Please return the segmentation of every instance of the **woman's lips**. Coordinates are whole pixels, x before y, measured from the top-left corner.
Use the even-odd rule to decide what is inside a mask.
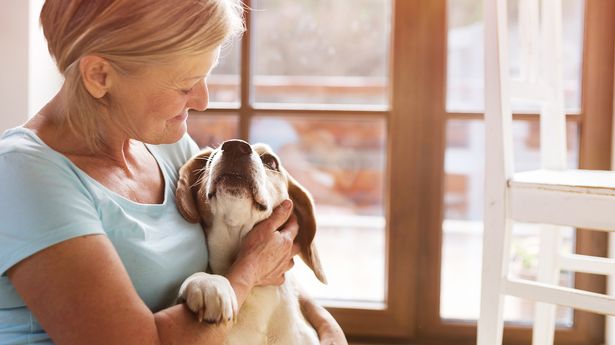
[[[172,118],[172,120],[178,121],[182,121],[186,120],[188,116],[188,112],[187,111],[183,113]]]

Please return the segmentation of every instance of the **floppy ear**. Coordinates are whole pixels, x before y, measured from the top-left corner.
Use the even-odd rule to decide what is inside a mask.
[[[310,269],[311,268],[315,275],[322,283],[326,284],[327,280],[321,265],[318,253],[314,241],[316,230],[316,223],[314,211],[314,204],[311,196],[304,187],[301,186],[293,177],[286,173],[288,177],[288,188],[289,196],[293,202],[295,215],[296,214],[299,226],[298,234],[296,240],[299,244],[301,249],[300,256]]]
[[[180,168],[179,173],[179,178],[176,191],[176,201],[179,211],[186,220],[192,223],[202,222],[204,227],[209,225],[209,220],[211,216],[206,198],[202,190],[206,172],[205,167],[214,149],[207,147],[193,157]]]

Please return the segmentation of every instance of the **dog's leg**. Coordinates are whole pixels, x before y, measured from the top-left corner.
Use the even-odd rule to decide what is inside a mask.
[[[209,323],[216,323],[236,321],[238,312],[238,305],[235,293],[228,280],[222,276],[200,272],[192,275],[185,280],[181,285],[178,297],[178,302],[185,302],[189,309],[193,311],[197,316],[199,322],[204,320]]]

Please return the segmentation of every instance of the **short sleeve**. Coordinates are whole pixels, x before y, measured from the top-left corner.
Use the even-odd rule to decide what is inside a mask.
[[[89,193],[76,173],[67,162],[55,161],[47,158],[20,152],[11,152],[0,155],[0,275],[5,275],[6,271],[15,264],[39,251],[71,238],[92,234],[105,234],[97,210]]]

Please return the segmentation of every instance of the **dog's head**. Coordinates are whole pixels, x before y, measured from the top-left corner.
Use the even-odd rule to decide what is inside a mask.
[[[293,201],[294,209],[299,225],[299,230],[296,240],[301,248],[300,256],[321,282],[326,283],[326,279],[322,269],[314,241],[316,226],[312,197],[281,165],[279,157],[265,144],[257,144],[251,145],[241,140],[228,140],[216,149],[207,148],[191,159],[181,168],[176,194],[177,204],[182,215],[192,223],[200,222],[206,232],[210,230],[215,220],[224,222],[229,229],[247,225],[249,230],[256,223],[268,217],[281,202],[289,198]]]

